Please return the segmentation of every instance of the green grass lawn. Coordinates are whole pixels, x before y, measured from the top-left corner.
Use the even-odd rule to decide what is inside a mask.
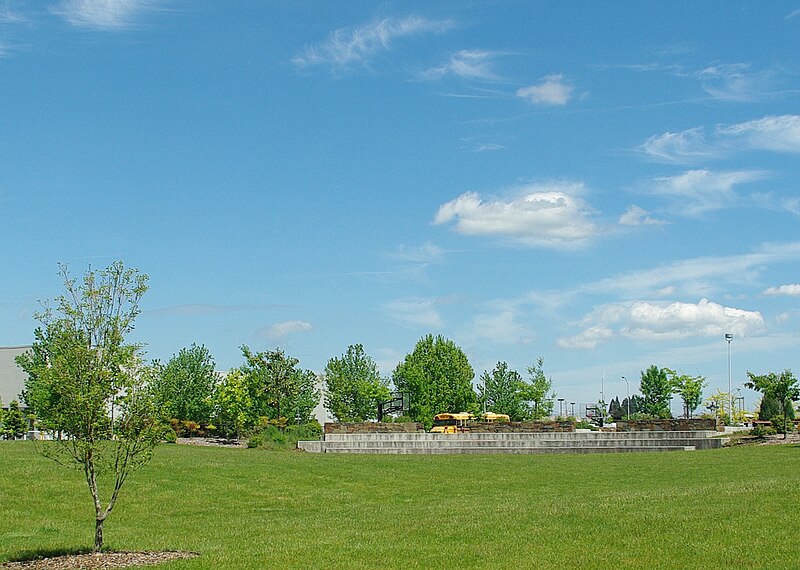
[[[164,569],[366,568],[796,568],[800,563],[796,514],[800,496],[800,448],[796,446],[753,446],[711,451],[598,455],[346,456],[166,445],[159,447],[152,462],[130,478],[105,528],[107,548],[118,550],[188,550],[200,553],[198,558],[167,563]],[[0,443],[0,562],[29,555],[89,550],[93,539],[93,508],[82,476],[36,454],[30,442]]]

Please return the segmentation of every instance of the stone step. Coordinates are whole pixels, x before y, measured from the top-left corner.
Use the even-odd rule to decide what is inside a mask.
[[[406,440],[373,442],[365,441],[327,441],[323,442],[324,449],[399,448],[440,448],[444,449],[457,448],[482,448],[493,447],[510,449],[531,447],[552,448],[598,447],[626,447],[637,448],[650,446],[654,447],[673,446],[692,446],[698,448],[709,448],[721,446],[722,440],[711,440],[704,438],[677,438],[668,440],[622,440],[618,441],[606,440],[588,440],[584,441],[570,440],[551,440],[547,439],[533,440],[509,440],[487,441],[465,440],[422,441]]]
[[[533,446],[515,447],[482,446],[478,447],[375,447],[347,448],[324,448],[324,453],[387,454],[555,454],[613,453],[640,452],[694,451],[694,446],[660,446],[647,446],[629,447],[625,446],[603,447],[537,447]]]
[[[685,438],[706,438],[717,435],[717,432],[707,431],[655,432],[593,432],[585,433],[577,432],[481,433],[435,434],[421,432],[417,433],[365,433],[343,434],[325,434],[325,441],[367,441],[371,442],[386,441],[429,441],[474,440],[478,441],[521,440],[527,441],[541,439],[586,441],[605,440],[617,441],[644,440],[665,440]]]

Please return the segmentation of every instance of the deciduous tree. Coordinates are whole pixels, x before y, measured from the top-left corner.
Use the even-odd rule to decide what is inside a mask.
[[[673,370],[666,368],[664,369],[672,386],[673,393],[680,395],[684,405],[684,413],[685,417],[690,418],[695,409],[699,406],[702,400],[702,393],[707,384],[706,378],[702,376],[692,376],[685,374],[679,374]]]
[[[325,368],[324,377],[326,385],[325,396],[325,406],[337,420],[345,422],[357,422],[376,419],[378,403],[387,400],[390,395],[387,381],[381,377],[376,363],[364,350],[362,344],[350,345],[341,357],[330,358]]]
[[[551,379],[546,377],[543,368],[544,361],[543,357],[539,357],[536,363],[528,366],[529,382],[524,386],[523,393],[523,398],[528,402],[530,409],[529,417],[536,420],[541,418],[548,417],[552,414],[556,394],[552,390],[553,384]]]
[[[59,266],[65,292],[55,299],[55,306],[35,315],[42,325],[35,332],[35,341],[31,350],[17,358],[17,362],[28,375],[23,396],[26,403],[35,413],[41,427],[53,433],[55,442],[40,445],[39,449],[63,465],[72,465],[82,472],[90,491],[95,512],[95,552],[103,548],[103,524],[116,504],[121,488],[131,473],[148,461],[163,429],[155,419],[153,401],[147,387],[151,370],[143,364],[140,355],[141,345],[128,342],[126,338],[133,329],[141,298],[147,289],[147,276],[116,262],[104,270],[88,270],[80,281],[70,276],[66,266]]]
[[[641,373],[641,380],[640,389],[643,399],[642,408],[638,411],[653,416],[663,418],[671,417],[669,405],[672,392],[672,385],[669,380],[665,369],[661,369],[652,364],[649,368]]]
[[[527,418],[530,413],[524,397],[523,391],[526,385],[518,372],[510,368],[506,362],[498,362],[491,372],[484,371],[479,379],[478,390],[478,403],[487,411],[508,415],[512,421],[519,421]]]
[[[0,435],[13,440],[23,436],[27,430],[27,422],[24,415],[19,407],[19,402],[16,400],[11,400],[8,411],[4,412],[0,418],[2,425],[0,425]]]
[[[779,374],[771,372],[761,375],[757,375],[747,371],[749,381],[745,383],[746,387],[761,392],[765,397],[768,396],[777,400],[780,406],[783,423],[783,428],[784,438],[786,437],[787,425],[789,418],[789,414],[788,410],[793,410],[793,402],[800,399],[800,388],[796,379],[790,370],[788,369]]]
[[[412,419],[424,423],[427,428],[432,425],[433,416],[439,413],[465,411],[476,406],[476,394],[472,387],[474,372],[464,352],[451,340],[429,334],[417,342],[415,347],[395,369],[393,375],[393,382],[397,390],[410,394],[410,407],[409,414]]]
[[[215,371],[214,361],[209,351],[205,346],[193,344],[188,348],[183,348],[165,364],[155,363],[156,375],[152,389],[157,403],[167,418],[185,421],[193,421],[205,425],[210,423],[213,410],[214,391],[219,379]]]

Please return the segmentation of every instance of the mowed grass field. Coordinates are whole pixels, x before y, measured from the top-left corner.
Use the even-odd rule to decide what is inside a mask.
[[[348,456],[165,445],[158,448],[151,463],[131,477],[106,525],[106,544],[114,550],[188,550],[201,554],[195,559],[165,563],[163,569],[364,568],[756,568],[800,568],[797,508],[800,503],[800,446],[752,446],[710,451],[597,455]],[[82,476],[38,455],[30,442],[0,442],[0,563],[34,554],[63,553],[92,547],[94,514]]]

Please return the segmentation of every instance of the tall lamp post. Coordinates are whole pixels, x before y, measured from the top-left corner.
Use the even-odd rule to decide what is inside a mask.
[[[628,379],[624,376],[620,377],[626,382],[626,393],[627,411],[627,415],[626,419],[629,420],[630,418],[630,402],[629,383]]]
[[[728,390],[729,407],[730,413],[729,420],[732,424],[733,420],[733,406],[732,381],[731,358],[731,343],[733,339],[733,334],[726,333],[724,337],[727,342],[728,348],[728,384],[729,392]]]

